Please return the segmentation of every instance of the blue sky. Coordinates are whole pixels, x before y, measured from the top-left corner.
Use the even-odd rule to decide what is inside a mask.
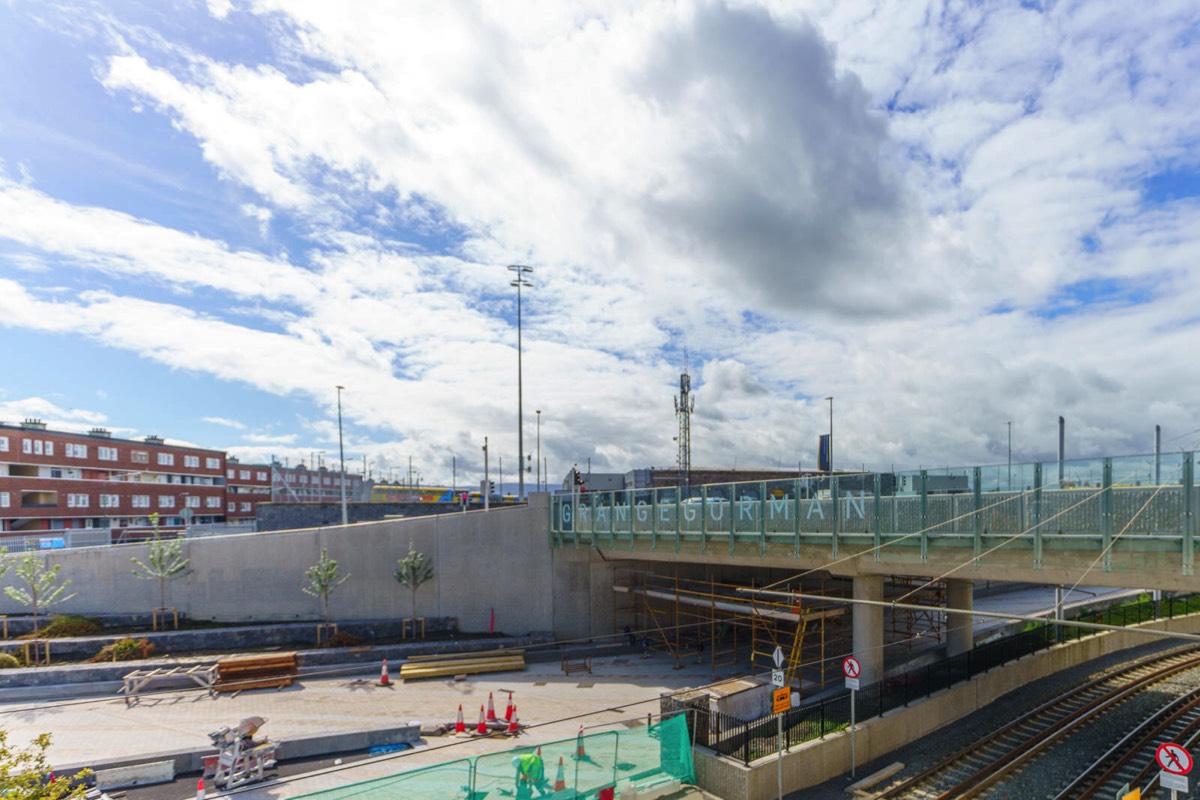
[[[342,384],[347,460],[377,472],[413,466],[426,482],[481,478],[483,436],[510,477],[517,459],[516,311],[506,264],[532,264],[534,285],[523,294],[525,452],[535,452],[540,408],[542,454],[557,479],[575,462],[613,471],[675,463],[673,397],[687,350],[695,398],[693,465],[813,465],[834,395],[838,456],[872,467],[1004,462],[1010,420],[1016,461],[1053,455],[1058,415],[1067,417],[1069,455],[1145,453],[1159,423],[1167,450],[1200,446],[1200,395],[1194,363],[1200,259],[1200,54],[1194,46],[1200,14],[1183,4],[1058,3],[652,2],[567,4],[354,3],[213,0],[164,4],[14,0],[0,5],[0,333],[6,343],[0,421],[39,417],[57,427],[158,435],[255,459],[337,457],[336,386]]]

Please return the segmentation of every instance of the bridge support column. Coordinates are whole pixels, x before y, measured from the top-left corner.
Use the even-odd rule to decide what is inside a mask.
[[[884,651],[883,606],[854,604],[852,614],[852,640],[854,655],[862,666],[860,681],[863,686],[882,680],[884,673]],[[858,600],[884,601],[884,577],[876,575],[857,576],[853,580],[853,598]]]
[[[969,651],[973,646],[973,626],[971,614],[947,612],[947,655],[952,656]],[[973,581],[958,579],[947,579],[947,607],[952,608],[969,610],[973,609]]]

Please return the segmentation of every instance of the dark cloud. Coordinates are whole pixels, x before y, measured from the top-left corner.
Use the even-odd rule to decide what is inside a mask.
[[[699,6],[686,30],[676,29],[663,34],[636,88],[667,115],[696,119],[698,130],[679,146],[686,169],[680,184],[645,197],[645,210],[663,236],[715,273],[737,273],[740,286],[751,289],[773,306],[880,312],[896,309],[897,294],[884,286],[902,280],[894,266],[907,243],[913,210],[902,184],[881,157],[889,142],[884,120],[868,111],[869,99],[856,76],[836,72],[834,49],[812,25],[784,25],[763,11],[734,10],[716,3]],[[879,292],[861,284],[880,279]]]

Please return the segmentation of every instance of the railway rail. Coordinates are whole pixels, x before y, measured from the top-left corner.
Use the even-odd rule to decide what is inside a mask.
[[[1025,769],[1046,751],[1080,728],[1091,724],[1141,693],[1181,673],[1200,668],[1200,648],[1187,648],[1136,660],[1081,685],[1040,705],[938,763],[877,792],[872,798],[904,798],[914,800],[953,800],[983,796]],[[1062,798],[1112,797],[1115,791],[1104,794],[1106,786],[1119,786],[1122,766],[1110,777],[1099,777],[1116,763],[1114,748],[1086,771],[1095,777],[1064,788]],[[1180,712],[1177,720],[1183,720],[1191,713],[1200,719],[1200,710],[1182,711],[1187,702],[1170,704]],[[1200,693],[1196,693],[1192,706],[1200,705]],[[1173,722],[1160,720],[1165,732]]]

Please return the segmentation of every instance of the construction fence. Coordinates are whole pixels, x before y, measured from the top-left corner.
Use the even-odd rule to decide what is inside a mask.
[[[633,785],[635,796],[644,796],[667,784],[694,783],[692,746],[684,713],[651,724],[628,729],[596,733],[539,745],[521,746],[503,752],[462,759],[302,796],[311,800],[393,800],[399,796],[429,800],[470,800],[485,797],[511,797],[517,800],[554,795],[554,800],[616,800],[620,786]],[[525,781],[513,765],[513,759],[540,752],[543,774]]]

